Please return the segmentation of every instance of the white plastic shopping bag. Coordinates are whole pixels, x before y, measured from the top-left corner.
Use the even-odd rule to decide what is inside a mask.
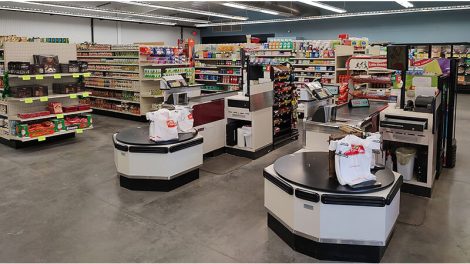
[[[369,139],[362,139],[354,135],[348,135],[340,140],[330,142],[329,150],[335,150],[336,154],[335,159],[335,169],[338,180],[341,185],[355,185],[367,181],[376,180],[376,177],[370,171],[373,157],[372,150],[381,146],[376,142],[381,140],[375,136]]]
[[[185,133],[186,132],[190,132],[193,128],[194,120],[192,114],[188,108],[181,108],[174,111],[178,111],[178,116],[177,120],[178,126],[178,131],[181,132]]]
[[[150,134],[150,139],[157,142],[172,140],[178,139],[177,121],[173,117],[168,109],[161,109],[157,111],[152,115],[149,115],[153,122],[153,132],[151,127],[149,132],[154,134]]]

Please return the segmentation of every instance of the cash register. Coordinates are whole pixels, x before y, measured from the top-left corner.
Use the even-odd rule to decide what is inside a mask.
[[[317,81],[308,83],[304,83],[304,86],[300,90],[300,96],[299,103],[304,103],[306,106],[305,116],[312,121],[317,122],[325,123],[336,120],[336,106],[333,101],[333,96],[330,91],[322,86],[322,84]]]

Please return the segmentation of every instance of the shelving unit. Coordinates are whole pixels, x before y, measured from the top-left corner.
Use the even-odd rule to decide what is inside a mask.
[[[3,76],[5,68],[5,64],[4,49],[2,47],[2,43],[0,43],[0,77],[0,92],[3,91]]]
[[[297,122],[297,100],[296,89],[292,82],[291,69],[286,66],[279,65],[271,67],[271,77],[273,80],[273,91],[274,95],[273,110],[273,144],[276,145],[280,144],[285,141],[293,138],[298,137]]]
[[[312,81],[316,78],[319,78],[322,83],[335,83],[335,50],[333,45],[333,41],[327,40],[295,40],[293,43],[293,48],[295,53],[295,57],[291,58],[291,62],[294,69],[294,77],[297,82]]]
[[[292,41],[283,41],[271,40],[259,47],[254,49],[250,49],[249,53],[250,57],[250,62],[255,65],[278,65],[285,62],[289,62],[291,58],[295,56],[292,47]],[[276,48],[280,46],[285,47],[291,47],[289,48]]]
[[[212,93],[220,91],[234,91],[242,89],[243,79],[243,69],[242,62],[244,55],[243,51],[240,45],[236,44],[225,44],[221,45],[211,44],[201,44],[195,46],[195,69],[196,81],[205,84],[200,90],[204,93]]]
[[[170,74],[175,74],[176,68],[189,73],[189,81],[194,83],[194,71],[187,67],[189,64],[184,54],[181,56],[173,56],[174,61],[169,60],[170,56],[166,57],[162,56],[159,57],[151,55],[154,48],[164,48],[165,54],[169,49],[172,52],[180,48],[176,47],[163,47],[163,42],[142,44],[118,45],[100,44],[93,46],[80,45],[77,47],[79,54],[78,59],[88,61],[89,65],[89,71],[94,74],[86,81],[86,89],[91,92],[91,96],[83,101],[89,104],[100,113],[114,115],[119,112],[119,117],[127,117],[133,119],[138,116],[141,120],[145,114],[151,111],[151,105],[162,101],[160,86],[161,77]],[[151,53],[147,54],[141,53],[142,49]],[[151,72],[156,74],[149,74]]]
[[[41,142],[47,139],[57,137],[72,137],[76,134],[81,134],[84,130],[93,129],[91,116],[86,117],[91,121],[89,123],[80,125],[81,127],[72,126],[53,129],[49,125],[47,130],[33,136],[20,136],[17,132],[17,126],[28,127],[29,130],[32,124],[45,124],[44,122],[63,119],[75,116],[85,116],[90,114],[92,110],[84,110],[54,114],[46,114],[26,118],[24,115],[28,114],[48,111],[47,107],[50,102],[54,102],[61,103],[62,107],[68,107],[78,105],[80,99],[89,96],[88,92],[79,92],[68,94],[54,94],[52,88],[53,84],[64,83],[76,83],[92,74],[87,73],[65,73],[21,75],[9,74],[8,79],[10,87],[25,85],[38,85],[47,86],[48,94],[43,96],[21,98],[7,97],[0,100],[0,115],[5,121],[0,129],[0,141],[5,144],[15,147],[21,146],[23,142],[30,142],[34,141]],[[72,44],[66,44],[27,42],[6,42],[2,51],[4,55],[4,59],[6,66],[10,61],[33,62],[33,55],[40,54],[52,54],[58,56],[59,62],[66,63],[77,59],[76,47]]]
[[[350,91],[355,98],[366,98],[370,100],[388,100],[391,94],[392,82],[392,76],[393,70],[386,69],[386,56],[358,56],[354,55],[348,60],[349,74],[355,89],[354,91]],[[371,68],[371,65],[375,65],[375,68]]]

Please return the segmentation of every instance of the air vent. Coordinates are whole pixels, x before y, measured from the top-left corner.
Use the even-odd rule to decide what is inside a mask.
[[[212,31],[215,32],[237,32],[242,31],[242,26],[240,25],[226,25],[228,26],[212,27]]]

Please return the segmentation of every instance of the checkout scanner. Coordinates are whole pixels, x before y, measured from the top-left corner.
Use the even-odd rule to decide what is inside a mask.
[[[310,121],[325,123],[336,120],[336,106],[333,101],[333,96],[329,90],[323,87],[321,83],[317,81],[314,81],[309,83],[304,83],[302,88],[300,90],[300,97],[299,102],[306,103],[306,118],[312,120]]]

